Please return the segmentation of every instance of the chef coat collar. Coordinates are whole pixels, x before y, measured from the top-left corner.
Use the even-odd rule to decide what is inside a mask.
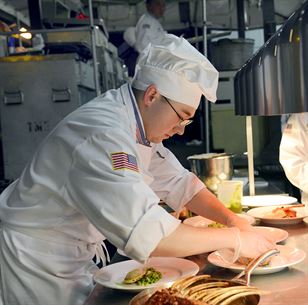
[[[135,117],[136,121],[136,134],[137,142],[140,144],[147,146],[151,146],[149,141],[146,138],[144,129],[141,117],[140,118],[140,113],[134,96],[131,85],[129,85],[128,88],[129,93],[131,102],[133,107]]]

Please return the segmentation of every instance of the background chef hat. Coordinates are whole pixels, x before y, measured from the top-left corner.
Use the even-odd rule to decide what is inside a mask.
[[[189,105],[197,109],[202,93],[209,101],[216,102],[216,91],[218,83],[218,72],[205,56],[203,55],[186,40],[170,34],[165,34],[163,39],[158,43],[154,45],[150,44],[145,49],[140,55],[136,65],[135,74],[132,83],[133,87],[140,90],[146,90],[148,86],[152,84],[156,85],[159,93],[174,101]]]
[[[135,27],[131,26],[132,27],[128,27],[124,32],[123,37],[124,40],[129,46],[134,47],[134,46],[136,42],[136,36]]]

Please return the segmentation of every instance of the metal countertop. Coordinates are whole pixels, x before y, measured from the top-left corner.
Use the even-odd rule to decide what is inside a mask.
[[[260,288],[273,292],[268,295],[262,296],[259,305],[287,305],[291,304],[302,305],[308,305],[308,255],[304,261],[296,265],[276,273],[263,275],[253,275],[251,279],[251,284]],[[127,305],[134,294],[110,289],[97,284],[86,301],[85,305]],[[308,224],[304,221],[299,224],[278,227],[288,231],[289,236],[284,244],[291,247],[299,248],[308,253]],[[200,266],[200,273],[206,273],[224,278],[231,279],[235,274],[228,270],[214,266],[208,263],[206,259],[207,254],[191,257],[190,258]]]

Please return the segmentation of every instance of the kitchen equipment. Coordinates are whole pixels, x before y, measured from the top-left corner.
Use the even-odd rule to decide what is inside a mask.
[[[264,47],[261,47],[257,52],[255,56],[252,59],[252,71],[253,77],[254,99],[254,103],[252,115],[265,112],[264,82],[263,75],[263,71],[264,67],[261,63],[262,58],[261,54],[264,52],[262,51]]]
[[[241,114],[245,114],[250,112],[248,112],[249,107],[248,100],[248,94],[246,84],[246,78],[245,76],[247,64],[245,63],[241,69],[239,73],[239,78],[240,94],[239,92],[241,99]]]
[[[245,98],[245,94],[249,96],[252,94],[244,93],[251,89],[248,81],[248,89],[246,82],[241,81],[242,75],[249,74],[250,65],[243,65],[235,77],[236,82],[235,87],[235,93],[237,97],[240,96],[240,103],[235,103],[235,108],[236,114],[243,115],[252,115],[267,116],[294,113],[307,112],[308,107],[307,90],[307,72],[307,44],[308,2],[306,1],[294,12],[277,32],[269,38],[269,39],[252,58],[253,80],[253,90],[254,94],[253,99]],[[251,102],[254,102],[253,112],[249,111]]]
[[[302,70],[300,59],[301,59],[300,52],[299,25],[299,18],[301,11],[299,9],[290,16],[288,20],[281,29],[278,44],[277,56],[279,61],[279,84],[281,103],[284,107],[276,114],[285,113],[302,112],[307,111],[307,106],[303,103],[301,83],[302,76],[301,73],[301,68]]]
[[[270,256],[275,255],[279,253],[279,251],[275,249],[268,251],[259,257],[254,260],[239,274],[230,280],[209,277],[205,279],[203,275],[198,277],[202,278],[202,283],[219,282],[223,282],[227,283],[227,287],[238,286],[250,286],[250,277],[253,270],[261,263]],[[144,305],[145,303],[150,297],[153,294],[158,290],[164,288],[168,288],[172,286],[172,283],[171,283],[152,289],[148,289],[143,291],[135,296],[129,303],[129,305]],[[260,297],[258,294],[254,294],[243,297],[240,297],[231,303],[233,305],[256,305],[259,303]],[[242,279],[243,276],[245,280]]]
[[[241,68],[236,74],[234,78],[234,103],[235,109],[234,107],[235,115],[242,115],[242,106],[240,106],[244,103],[242,99],[243,99],[241,95],[240,77],[240,74],[242,70]]]
[[[279,114],[281,110],[281,105],[278,87],[278,61],[277,56],[278,40],[281,32],[278,32],[270,38],[266,43],[264,48],[262,50],[262,55],[261,53],[262,58],[263,74],[264,83],[265,113],[268,114]]]
[[[0,58],[0,114],[4,172],[4,178],[8,180],[15,179],[20,175],[23,169],[41,142],[56,125],[62,119],[69,113],[96,96],[93,75],[93,65],[91,61],[85,62],[76,59],[76,54],[63,54],[27,56],[12,56]]]
[[[234,154],[228,154],[224,153],[220,154],[212,153],[206,153],[204,154],[192,155],[187,158],[190,164],[192,172],[195,173],[214,194],[217,194],[217,187],[220,182],[224,180],[231,180],[233,173],[233,160]]]
[[[253,80],[252,59],[250,58],[246,63],[246,69],[244,70],[244,74],[246,85],[246,92],[247,104],[247,108],[246,112],[249,113],[253,113],[254,111],[254,104],[255,94],[253,84]]]
[[[217,189],[217,196],[220,201],[223,202],[224,205],[231,210],[236,213],[241,213],[242,211],[242,207],[243,185],[243,181],[235,180],[224,180],[218,184]]]
[[[241,39],[243,38],[235,39],[223,38],[211,43],[210,45],[212,57],[212,62],[215,67],[220,71],[225,70],[236,70],[240,68],[244,64],[247,59],[251,57],[253,53],[254,41],[253,39]]]
[[[300,44],[301,64],[301,73],[302,77],[301,82],[301,88],[303,88],[303,90],[304,104],[307,105],[308,101],[308,48],[308,2],[305,2],[303,9],[302,7],[300,18],[299,17],[300,23],[300,40],[303,42]]]

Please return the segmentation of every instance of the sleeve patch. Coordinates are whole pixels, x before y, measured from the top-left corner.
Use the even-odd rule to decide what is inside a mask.
[[[112,166],[113,170],[125,170],[125,169],[134,171],[139,172],[139,167],[138,169],[137,161],[136,157],[127,153],[123,152],[113,152],[115,153],[111,153]]]

